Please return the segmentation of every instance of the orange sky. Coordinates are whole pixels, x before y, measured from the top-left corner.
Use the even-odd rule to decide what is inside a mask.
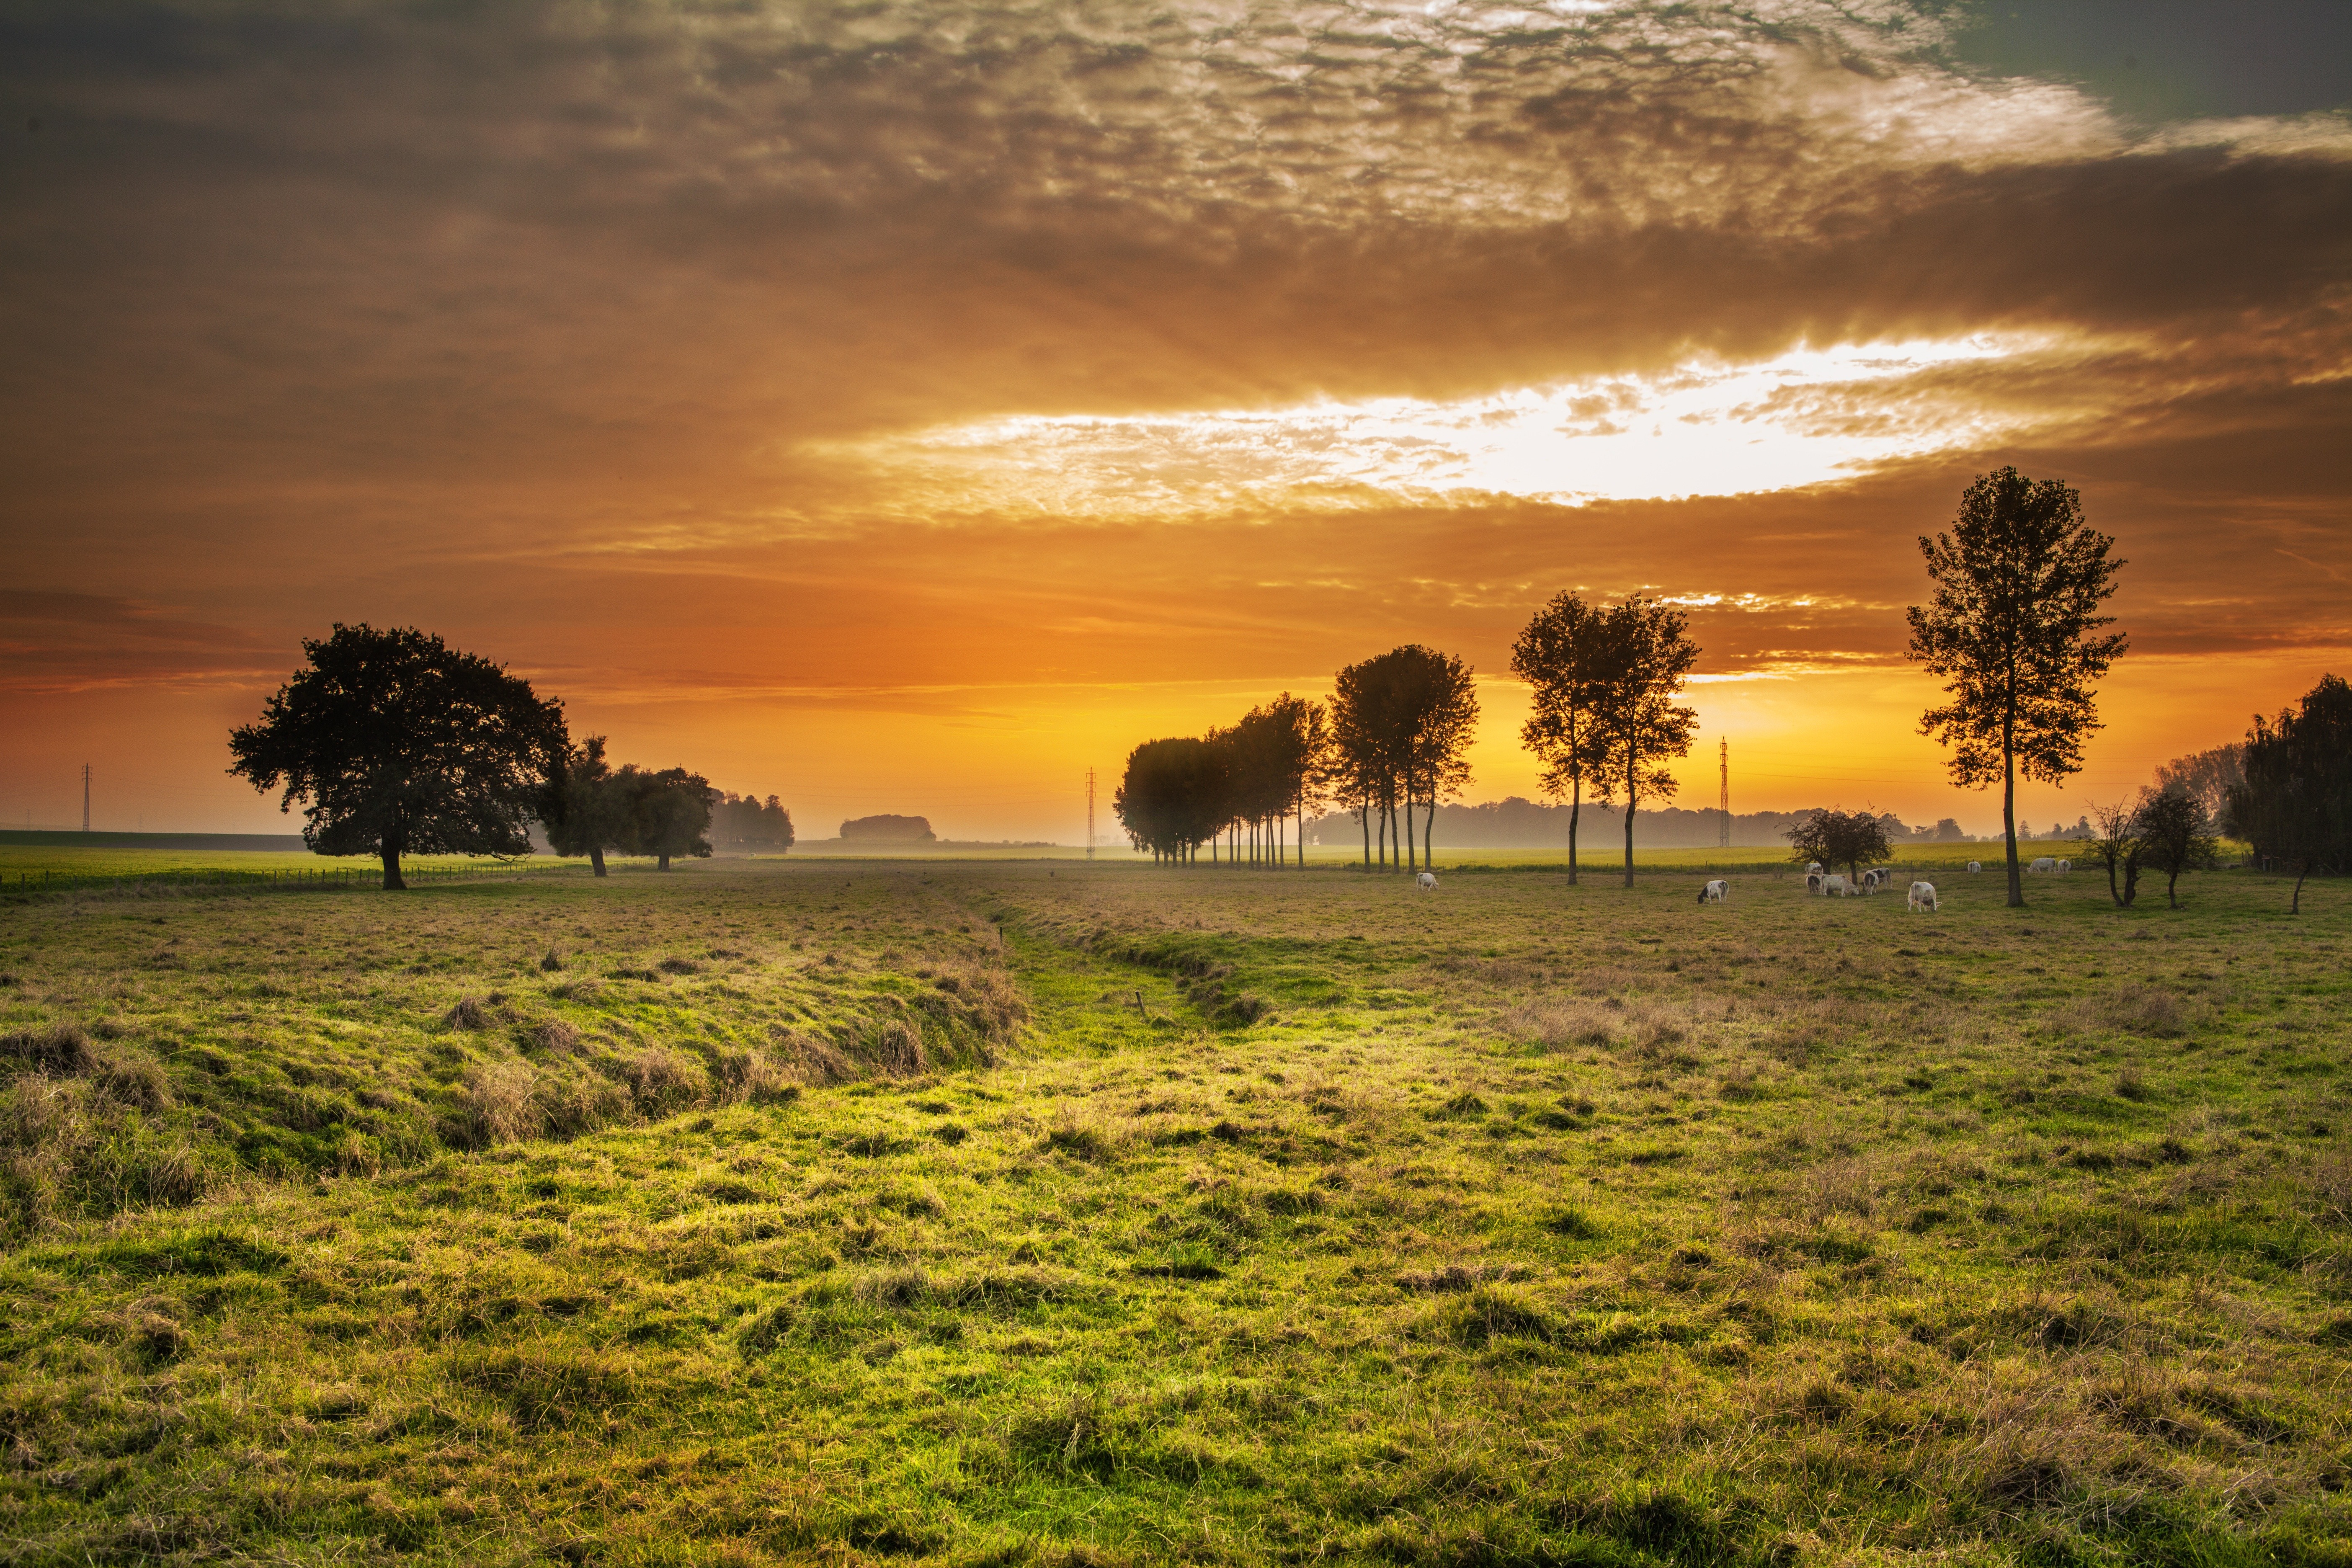
[[[0,22],[0,824],[78,822],[79,764],[97,765],[97,826],[253,830],[287,820],[225,773],[225,739],[332,620],[419,624],[530,675],[626,760],[696,766],[723,787],[782,795],[810,837],[855,812],[921,811],[955,837],[1077,838],[1086,767],[1111,775],[1136,741],[1225,721],[1277,689],[1319,693],[1337,665],[1414,639],[1463,654],[1486,678],[1473,799],[1534,791],[1506,668],[1511,636],[1552,591],[1664,593],[1691,605],[1705,742],[1685,805],[1712,805],[1714,739],[1732,740],[1736,810],[1861,803],[1990,832],[1998,799],[1949,790],[1915,721],[1935,693],[1901,658],[1903,607],[1925,593],[1914,536],[1944,525],[1970,476],[2002,462],[2074,483],[2129,561],[2116,607],[2132,637],[2080,781],[2023,795],[2028,819],[2073,818],[2351,663],[2351,140],[2340,7],[2083,4],[2044,28],[1958,6],[1300,5],[499,7],[483,14],[169,3],[101,21],[61,0]]]

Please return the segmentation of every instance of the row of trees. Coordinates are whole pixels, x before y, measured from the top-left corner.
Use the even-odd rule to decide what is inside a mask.
[[[1469,782],[1466,754],[1479,714],[1473,670],[1463,659],[1418,645],[1406,645],[1339,671],[1328,703],[1284,695],[1224,731],[1145,742],[1131,752],[1113,805],[1132,842],[1163,860],[1193,861],[1200,847],[1231,839],[1233,858],[1283,864],[1285,826],[1296,823],[1301,862],[1306,814],[1332,805],[1357,816],[1366,864],[1412,869],[1431,863],[1435,810]],[[1699,656],[1681,608],[1640,595],[1603,608],[1563,592],[1538,612],[1515,645],[1511,668],[1530,687],[1535,704],[1522,738],[1544,763],[1546,788],[1570,800],[1570,880],[1578,876],[1576,822],[1584,798],[1625,804],[1624,878],[1632,884],[1633,816],[1643,800],[1671,797],[1677,786],[1666,762],[1687,754],[1696,714],[1675,700]]]
[[[764,802],[722,794],[686,768],[612,767],[602,735],[572,742],[560,700],[540,697],[525,679],[412,627],[384,631],[337,623],[327,638],[303,640],[309,668],[297,672],[268,700],[261,719],[231,732],[232,769],[260,791],[281,790],[281,811],[303,804],[305,842],[316,854],[379,856],[386,889],[403,889],[402,857],[430,854],[521,856],[533,852],[530,827],[538,821],[558,854],[587,856],[601,878],[606,852],[655,857],[664,871],[677,857],[710,855],[714,816],[720,840],[751,847],[789,848],[793,839],[790,817],[773,795]]]
[[[1428,860],[1432,820],[1437,802],[1458,794],[1470,776],[1465,756],[1479,714],[1472,668],[1457,658],[1417,645],[1407,645],[1339,670],[1328,701],[1284,694],[1207,735],[1147,741],[1131,752],[1112,804],[1132,843],[1163,861],[1192,863],[1204,845],[1215,858],[1267,867],[1303,862],[1306,818],[1334,805],[1356,814],[1363,833],[1366,863],[1413,868]]]

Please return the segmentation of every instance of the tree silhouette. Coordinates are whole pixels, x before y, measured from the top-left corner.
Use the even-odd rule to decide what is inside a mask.
[[[1825,808],[1813,810],[1783,835],[1791,844],[1792,858],[1800,863],[1818,862],[1826,868],[1846,864],[1850,879],[1858,882],[1860,863],[1885,858],[1891,851],[1884,818],[1866,810],[1852,813]]]
[[[1564,794],[1570,798],[1569,881],[1573,886],[1579,881],[1578,831],[1583,783],[1605,763],[1605,749],[1594,718],[1606,652],[1601,615],[1576,595],[1565,592],[1556,595],[1528,623],[1513,647],[1512,670],[1530,687],[1534,710],[1521,729],[1523,743],[1545,764],[1541,785],[1555,800]]]
[[[606,737],[592,735],[569,750],[557,777],[551,779],[540,814],[554,853],[568,857],[587,856],[595,877],[607,876],[604,851],[622,847],[632,829],[627,800],[612,787],[613,773],[606,757]]]
[[[282,786],[281,811],[305,801],[304,842],[321,855],[378,854],[387,890],[404,888],[399,865],[403,854],[530,854],[528,826],[568,755],[569,742],[560,700],[539,698],[526,680],[412,627],[383,631],[337,623],[328,639],[302,641],[311,668],[298,672],[268,700],[262,719],[231,732],[232,769],[264,792]]]
[[[2149,868],[2166,875],[2168,907],[2178,909],[2177,880],[2182,870],[2208,868],[2217,861],[2219,845],[2210,819],[2200,802],[2187,793],[2151,790],[2144,792],[2137,815],[2142,858]]]
[[[1113,795],[1113,809],[1136,847],[1150,850],[1158,862],[1183,864],[1195,859],[1198,846],[1210,840],[1226,819],[1223,761],[1208,741],[1192,737],[1173,737],[1145,742],[1130,752],[1121,782]]]
[[[2099,727],[2093,686],[2128,647],[2124,634],[2089,635],[2115,621],[2098,609],[2116,591],[2115,576],[2124,563],[2108,559],[2115,541],[2084,524],[2079,493],[2058,481],[2035,481],[2007,467],[1977,479],[1964,494],[1952,531],[1918,542],[1936,590],[1932,605],[1910,607],[1908,657],[1945,681],[1951,701],[1924,713],[1920,730],[1953,750],[1948,768],[1956,784],[1975,789],[2001,782],[2010,907],[2024,905],[2014,810],[2016,774],[2021,764],[2029,779],[2055,784],[2080,770],[2082,741]]]
[[[2284,709],[2273,721],[2255,715],[2243,756],[2244,783],[2228,789],[2228,828],[2233,835],[2249,840],[2258,857],[2286,861],[2298,868],[2290,912],[2299,913],[2301,888],[2312,870],[2325,868],[2337,872],[2352,867],[2352,685],[2329,674],[2301,700],[2300,709]]]
[[[1646,795],[1671,798],[1678,787],[1665,760],[1687,755],[1697,720],[1694,710],[1674,703],[1701,650],[1686,635],[1687,617],[1680,608],[1635,595],[1601,614],[1592,715],[1600,762],[1595,779],[1604,804],[1622,789],[1624,795],[1624,887],[1633,886],[1633,837],[1639,800]]]
[[[2104,868],[2106,874],[2112,899],[2118,908],[2127,908],[2134,902],[2142,865],[2143,844],[2140,809],[2137,801],[2122,801],[2108,805],[2093,804],[2086,815],[2092,825],[2091,837],[2084,841],[2083,853],[2087,862]]]
[[[679,766],[650,772],[631,765],[616,770],[607,786],[625,805],[626,825],[620,847],[627,854],[656,857],[659,872],[667,872],[675,857],[709,858],[713,849],[707,837],[715,793],[704,778]]]

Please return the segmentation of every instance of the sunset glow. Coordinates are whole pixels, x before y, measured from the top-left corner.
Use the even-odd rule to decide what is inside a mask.
[[[1950,789],[1916,721],[1934,692],[1903,659],[1904,609],[1926,593],[1917,551],[1974,475],[2005,463],[2074,485],[2128,563],[2115,607],[2130,637],[2083,779],[2023,808],[2071,818],[2351,664],[2352,120],[2303,65],[2323,43],[2218,20],[2164,56],[1977,7],[1794,0],[1744,5],[1545,5],[669,6],[591,13],[522,5],[472,17],[357,5],[310,28],[271,8],[168,4],[110,33],[64,4],[20,7],[0,31],[0,258],[8,487],[0,502],[0,821],[70,823],[89,762],[100,826],[274,831],[287,820],[225,773],[225,741],[333,621],[422,626],[527,675],[622,755],[782,799],[814,832],[865,811],[924,812],[958,837],[1077,839],[1086,769],[1111,772],[1138,741],[1222,722],[1280,689],[1318,695],[1339,666],[1411,640],[1469,659],[1486,708],[1468,800],[1534,792],[1507,647],[1553,592],[1658,594],[1690,609],[1705,744],[1731,740],[1738,809],[1862,803],[1989,832],[1996,804]]]

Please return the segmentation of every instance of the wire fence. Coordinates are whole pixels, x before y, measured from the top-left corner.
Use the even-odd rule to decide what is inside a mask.
[[[176,868],[144,872],[21,870],[12,879],[0,870],[0,893],[25,895],[100,889],[196,889],[270,891],[321,891],[382,888],[382,869],[371,868],[275,868],[245,870],[224,868]],[[497,864],[485,866],[402,868],[402,880],[410,886],[501,879],[563,877],[588,874],[588,867]]]

